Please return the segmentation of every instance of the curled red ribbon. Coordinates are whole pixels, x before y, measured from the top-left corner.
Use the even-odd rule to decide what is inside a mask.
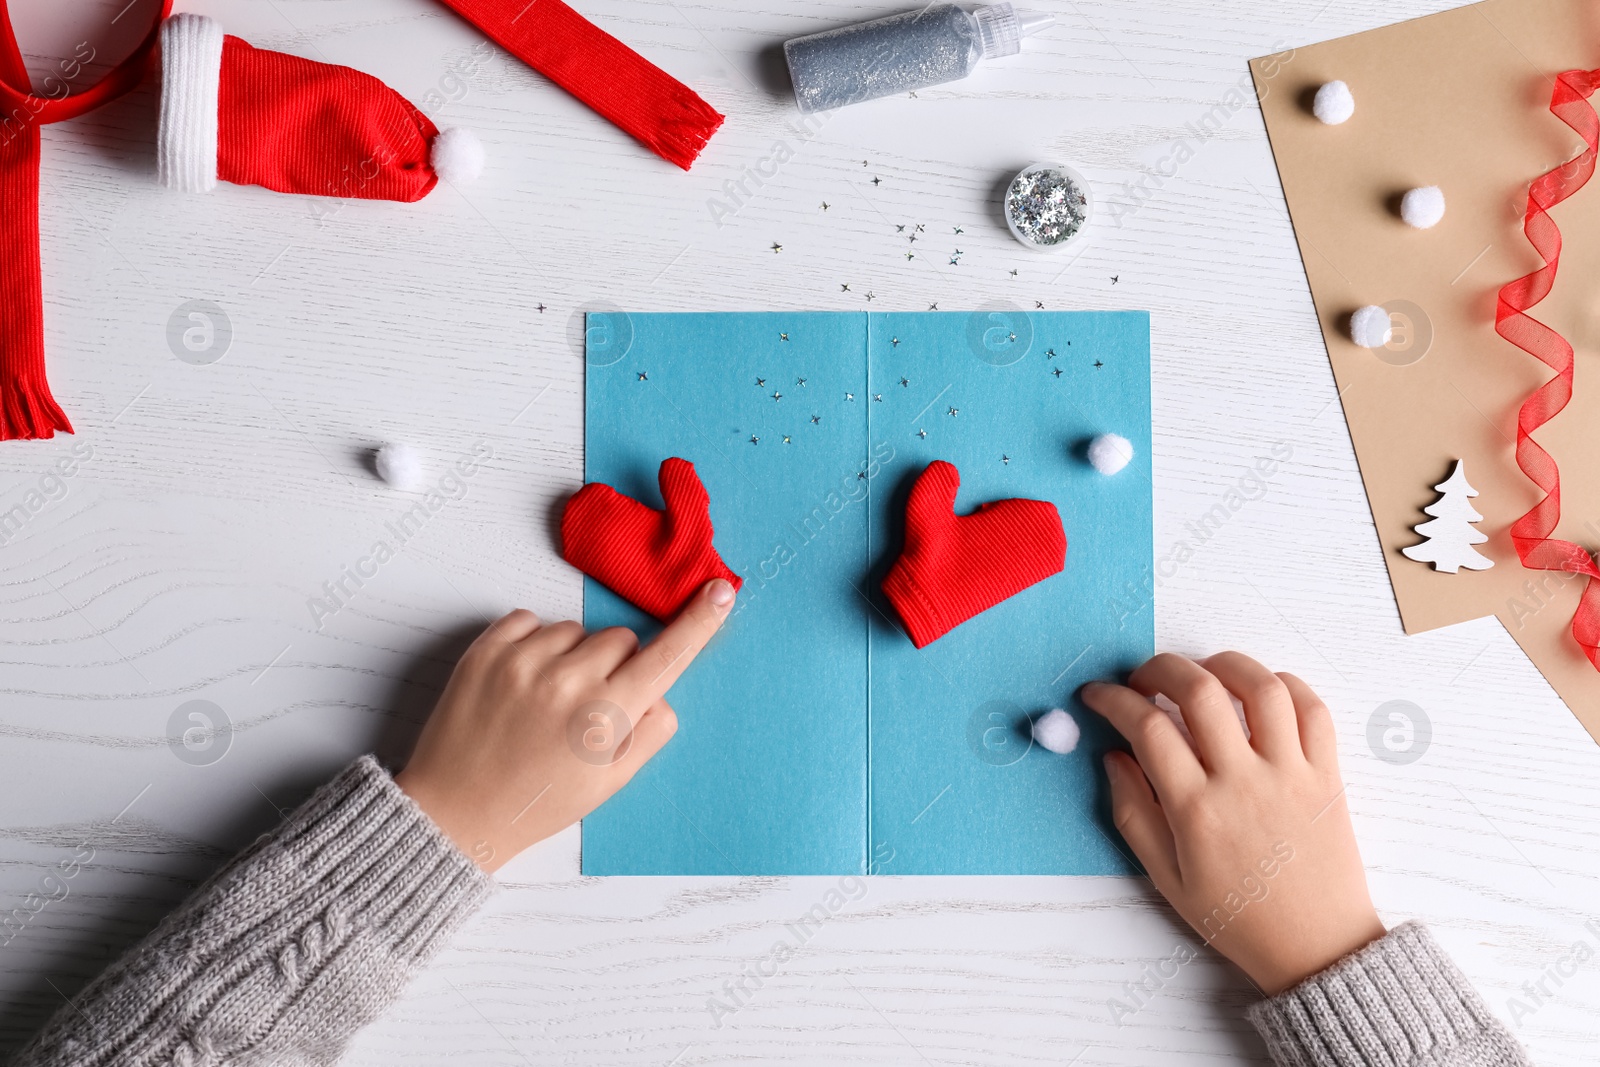
[[[1525,313],[1550,293],[1557,271],[1563,239],[1548,210],[1580,191],[1593,175],[1600,142],[1600,119],[1588,99],[1600,86],[1600,70],[1573,70],[1558,75],[1549,110],[1581,136],[1587,146],[1575,157],[1541,176],[1530,187],[1523,226],[1526,237],[1544,262],[1538,269],[1505,285],[1498,294],[1495,331],[1513,344],[1542,361],[1557,373],[1527,398],[1519,412],[1515,456],[1520,469],[1547,495],[1510,527],[1511,539],[1524,567],[1600,578],[1600,568],[1588,551],[1575,543],[1551,537],[1560,520],[1560,477],[1556,462],[1531,435],[1563,410],[1573,394],[1574,349],[1560,334]],[[1572,634],[1593,666],[1600,671],[1600,585],[1588,581],[1572,623]]]

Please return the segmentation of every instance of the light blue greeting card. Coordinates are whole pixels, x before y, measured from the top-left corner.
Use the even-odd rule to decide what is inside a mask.
[[[586,477],[660,508],[655,476],[661,460],[676,455],[692,461],[709,492],[717,549],[745,582],[733,617],[669,695],[681,723],[677,736],[624,790],[583,822],[583,871],[588,875],[1109,874],[1132,870],[1110,821],[1100,759],[1113,733],[1074,698],[1081,683],[1130,670],[1153,652],[1148,316],[1143,312],[590,314],[587,328]],[[1059,508],[1068,541],[1065,570],[966,622],[921,650],[914,648],[877,585],[902,547],[904,505],[913,480],[934,459],[950,461],[962,472],[957,514],[1006,496],[1049,500]],[[625,625],[649,637],[658,624],[592,580],[585,580],[585,626]],[[1083,730],[1077,750],[1062,757],[1031,742],[1030,722],[1052,707],[1066,707]],[[1109,430],[1134,443],[1133,463],[1113,477],[1096,473],[1083,455],[1089,439]]]

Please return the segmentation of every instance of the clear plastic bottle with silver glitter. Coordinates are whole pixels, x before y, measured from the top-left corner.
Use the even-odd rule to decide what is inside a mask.
[[[1051,14],[1019,11],[1009,3],[988,4],[969,12],[953,4],[945,3],[787,41],[784,49],[799,110],[804,113],[823,111],[960,79],[970,75],[981,60],[1018,54],[1022,39],[1042,30],[1055,22]]]

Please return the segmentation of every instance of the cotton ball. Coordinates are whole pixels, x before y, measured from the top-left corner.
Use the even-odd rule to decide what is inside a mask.
[[[378,474],[385,482],[403,491],[409,491],[419,486],[423,476],[421,455],[413,448],[401,443],[386,443],[377,450],[374,462]]]
[[[1370,349],[1380,348],[1388,344],[1392,337],[1392,324],[1389,312],[1382,307],[1375,305],[1367,305],[1354,312],[1350,320],[1350,334],[1353,341],[1359,346]]]
[[[1093,438],[1088,449],[1088,458],[1092,466],[1103,475],[1113,475],[1121,471],[1133,458],[1134,450],[1130,440],[1113,433],[1105,433]]]
[[[1316,92],[1313,104],[1313,112],[1316,118],[1328,125],[1342,124],[1352,116],[1355,108],[1353,96],[1347,84],[1339,79],[1323,84]]]
[[[1067,754],[1074,750],[1080,738],[1080,729],[1074,718],[1062,708],[1054,708],[1042,715],[1033,723],[1032,732],[1034,740],[1044,748],[1056,754]]]
[[[1437,186],[1426,186],[1411,189],[1404,194],[1401,200],[1400,211],[1403,221],[1414,228],[1424,229],[1433,227],[1441,220],[1445,212],[1445,199],[1442,190]]]
[[[451,128],[438,133],[432,144],[430,154],[431,165],[440,178],[449,184],[456,185],[471,183],[480,176],[485,166],[486,154],[482,142],[472,130],[464,128]]]

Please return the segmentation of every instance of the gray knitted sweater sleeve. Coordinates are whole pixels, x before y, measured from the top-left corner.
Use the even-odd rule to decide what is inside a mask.
[[[1294,987],[1249,1009],[1246,1015],[1265,1040],[1274,1063],[1282,1067],[1532,1067],[1524,1051],[1494,1015],[1420,922],[1401,924],[1384,937]]]
[[[235,858],[139,944],[63,1008],[13,1061],[14,1067],[265,1067],[272,1064],[325,1065],[336,1062],[349,1039],[397,998],[413,971],[434,954],[489,893],[491,881],[438,830],[371,757],[363,757],[318,791],[279,827]]]
[[[14,1067],[262,1067],[284,1063],[323,1067],[337,1061],[349,1039],[397,998],[413,971],[433,955],[488,894],[491,880],[445,838],[371,757],[363,757],[314,795],[279,827],[233,860],[138,945],[61,1010],[13,1062]],[[1250,1009],[1249,1014],[1279,1067],[1531,1067],[1531,1062],[1421,925],[1409,922],[1303,983]]]

